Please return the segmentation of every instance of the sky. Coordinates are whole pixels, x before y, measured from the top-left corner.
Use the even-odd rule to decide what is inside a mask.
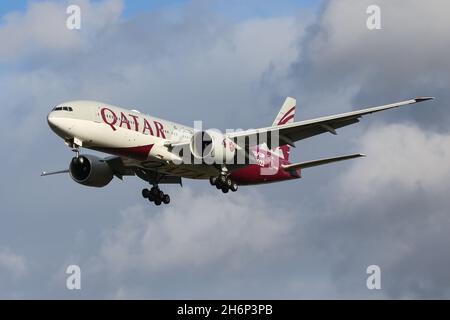
[[[450,44],[449,1],[377,0],[381,13],[381,30],[368,30],[366,9],[374,1],[245,1],[166,1],[76,0],[70,1],[2,1],[0,7],[0,102],[3,114],[0,136],[3,170],[0,197],[0,298],[129,299],[229,298],[266,299],[332,299],[365,298],[369,299],[450,298],[450,198],[450,109]],[[205,181],[184,181],[183,186],[163,186],[172,197],[171,205],[157,207],[146,202],[139,193],[146,183],[136,177],[127,177],[123,183],[116,179],[104,189],[90,189],[77,184],[65,175],[41,178],[40,171],[66,169],[73,154],[47,126],[46,115],[57,103],[75,99],[97,99],[189,125],[198,119],[210,128],[254,128],[271,124],[286,96],[297,97],[297,121],[422,96],[435,96],[437,100],[364,117],[359,124],[339,130],[337,136],[326,134],[298,142],[291,154],[293,162],[357,152],[368,154],[365,158],[304,170],[302,179],[283,183],[241,188],[237,193],[223,195]],[[66,6],[76,3],[81,7],[81,30],[66,29]],[[80,265],[82,290],[66,289],[67,266]],[[381,290],[369,290],[366,285],[369,265],[381,267]]]

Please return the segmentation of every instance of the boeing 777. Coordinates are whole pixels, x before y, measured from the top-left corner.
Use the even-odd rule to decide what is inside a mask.
[[[103,187],[109,184],[115,176],[121,180],[125,176],[137,176],[152,185],[150,190],[146,188],[142,190],[142,196],[157,205],[170,203],[170,197],[158,188],[162,184],[182,184],[182,178],[197,179],[208,179],[213,186],[225,193],[238,190],[238,186],[270,183],[301,178],[302,169],[365,156],[361,154],[354,154],[295,163],[290,162],[290,149],[297,141],[325,133],[337,134],[336,130],[348,125],[357,123],[362,116],[381,111],[433,99],[432,97],[420,97],[386,105],[303,121],[295,122],[296,99],[287,97],[271,127],[222,133],[216,130],[200,130],[147,115],[135,110],[129,110],[101,102],[84,100],[65,102],[54,107],[48,116],[47,120],[50,127],[76,154],[72,159],[67,170],[51,172],[43,172],[42,176],[67,172],[76,183],[91,187]],[[81,147],[106,153],[112,155],[104,158],[87,154],[80,154]]]

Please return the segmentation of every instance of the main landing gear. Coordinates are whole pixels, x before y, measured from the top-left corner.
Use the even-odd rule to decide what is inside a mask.
[[[167,204],[171,203],[170,202],[170,197],[168,194],[164,194],[164,192],[160,190],[158,186],[153,186],[150,190],[146,189],[142,189],[142,196],[147,199],[151,202],[153,202],[158,206],[162,204],[162,203]]]
[[[223,193],[228,193],[230,189],[233,192],[237,191],[238,187],[237,183],[233,181],[230,177],[224,174],[222,174],[216,177],[210,177],[210,184],[214,186],[216,186],[217,189],[221,189]]]

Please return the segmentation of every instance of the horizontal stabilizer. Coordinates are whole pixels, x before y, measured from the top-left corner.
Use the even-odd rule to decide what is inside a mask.
[[[335,162],[352,159],[366,156],[363,154],[352,154],[350,155],[340,156],[338,157],[326,158],[315,160],[302,162],[294,164],[286,165],[282,166],[284,170],[288,171],[290,170],[303,169]]]

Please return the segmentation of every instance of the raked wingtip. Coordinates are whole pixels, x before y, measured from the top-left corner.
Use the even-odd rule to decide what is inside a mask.
[[[434,97],[418,97],[414,99],[416,102],[420,102],[429,100],[433,100],[436,98]]]

